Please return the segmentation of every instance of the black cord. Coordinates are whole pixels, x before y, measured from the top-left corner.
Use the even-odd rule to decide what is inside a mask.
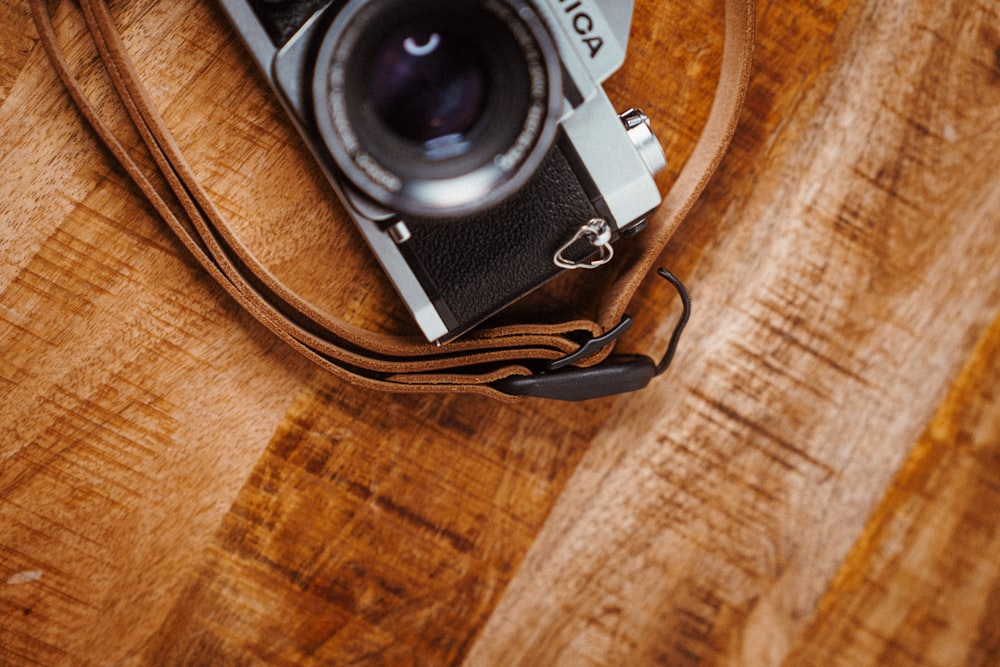
[[[676,276],[664,268],[660,268],[657,273],[669,282],[676,290],[681,299],[683,310],[672,334],[667,350],[656,368],[656,376],[665,372],[670,365],[677,350],[681,336],[688,322],[691,312],[691,299],[685,286]]]

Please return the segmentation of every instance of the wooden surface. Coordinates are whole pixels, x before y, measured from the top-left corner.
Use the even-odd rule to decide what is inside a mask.
[[[642,393],[578,406],[527,401],[506,407],[482,398],[395,396],[358,390],[315,371],[234,306],[191,262],[84,128],[47,65],[23,1],[1,0],[0,28],[0,664],[913,665],[1000,665],[1000,92],[1000,7],[994,1],[759,1],[758,59],[742,125],[719,174],[662,259],[689,284],[697,309],[673,370]],[[350,254],[374,302],[391,294],[350,233],[319,247],[294,239],[281,245],[266,220],[311,214],[322,224],[344,220],[212,3],[121,0],[111,4],[142,76],[220,206],[240,222],[247,241],[275,267]],[[692,147],[707,111],[721,47],[721,2],[661,3],[639,0],[629,66],[608,84],[614,100],[649,110],[676,170]],[[654,282],[641,291],[627,347],[651,351],[663,346],[671,323],[658,320],[670,289]],[[104,90],[71,3],[59,1],[57,30],[95,96]],[[358,310],[380,327],[406,326],[396,310]],[[297,286],[316,300],[331,299],[319,286]]]

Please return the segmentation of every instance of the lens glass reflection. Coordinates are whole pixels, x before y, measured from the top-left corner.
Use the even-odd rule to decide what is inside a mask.
[[[368,98],[377,117],[389,130],[405,141],[421,145],[431,157],[447,157],[465,144],[465,134],[471,130],[482,116],[487,104],[488,74],[477,49],[453,29],[427,22],[418,22],[393,31],[375,50],[371,74],[368,81]]]

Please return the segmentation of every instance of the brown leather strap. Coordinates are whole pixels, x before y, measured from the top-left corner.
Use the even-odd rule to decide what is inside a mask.
[[[80,0],[87,26],[117,96],[146,151],[135,156],[108,125],[69,68],[52,27],[46,0],[29,0],[43,45],[59,76],[86,120],[159,214],[196,260],[240,305],[294,349],[337,376],[363,386],[392,391],[471,392],[507,399],[512,398],[488,386],[501,378],[528,374],[538,362],[555,360],[577,350],[581,334],[597,336],[617,325],[629,301],[672,233],[699,196],[725,152],[736,125],[749,76],[753,45],[754,3],[750,0],[726,0],[726,42],[717,94],[702,136],[666,199],[656,224],[646,235],[643,255],[608,291],[599,323],[583,319],[556,324],[512,326],[479,331],[474,336],[439,347],[411,338],[374,333],[333,318],[303,300],[267,269],[242,243],[215,206],[181,152],[138,77],[104,1]],[[587,361],[592,364],[607,355],[608,350]]]
[[[710,113],[696,147],[685,164],[657,212],[655,225],[645,232],[644,252],[612,286],[601,308],[600,326],[605,330],[619,321],[640,284],[651,272],[653,265],[678,226],[688,214],[702,193],[724,157],[738,124],[743,103],[750,78],[755,40],[755,2],[751,0],[725,0],[725,42],[720,76]]]

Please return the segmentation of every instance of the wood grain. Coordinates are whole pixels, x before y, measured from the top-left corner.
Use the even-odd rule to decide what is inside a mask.
[[[758,60],[741,126],[723,168],[662,259],[691,286],[696,313],[673,370],[640,394],[575,406],[529,401],[506,407],[481,398],[395,396],[359,390],[317,373],[236,308],[196,268],[82,126],[41,53],[23,2],[1,0],[0,25],[0,664],[914,665],[996,665],[999,658],[1000,410],[994,384],[1000,372],[1000,10],[994,2],[759,1]],[[213,3],[118,0],[110,4],[141,74],[209,190],[247,243],[280,276],[336,256],[368,295],[346,312],[357,323],[394,332],[409,325],[392,296]],[[662,4],[638,1],[629,66],[608,83],[615,103],[641,105],[655,118],[676,175],[706,116],[722,43],[719,1]],[[637,299],[629,349],[656,351],[668,337],[670,288],[652,282]],[[57,28],[90,92],[104,105],[107,93],[71,2],[58,2]],[[322,308],[339,309],[347,296],[304,281],[292,286]],[[566,283],[542,298],[571,302],[583,287]],[[284,239],[282,219],[312,220]]]
[[[208,654],[230,662],[281,664],[365,662],[391,664],[452,664],[462,657],[513,574],[522,555],[598,426],[592,407],[577,406],[554,415],[525,406],[511,411],[482,399],[458,398],[433,402],[359,393],[342,387],[321,387],[294,406],[224,521],[198,577],[192,581],[145,653],[145,659],[187,665]],[[379,416],[358,421],[361,413]]]
[[[23,573],[37,573],[39,578],[1,586],[0,663],[54,664],[109,660],[147,637],[150,629],[135,621],[140,609],[154,619],[178,592],[184,574],[227,511],[297,389],[312,371],[229,303],[181,252],[79,122],[40,49],[32,48],[0,109],[0,247],[4,259],[0,264],[0,453],[0,582],[24,581]],[[30,37],[34,31],[20,3],[3,7],[22,22],[11,30]]]
[[[471,663],[576,664],[596,652],[613,664],[653,662],[668,664],[781,664],[889,480],[926,423],[954,373],[999,305],[995,210],[1000,192],[994,167],[968,169],[980,155],[996,154],[998,82],[992,50],[983,36],[998,17],[986,5],[897,6],[853,6],[831,48],[841,55],[817,81],[768,146],[744,203],[726,214],[738,220],[694,272],[700,315],[675,375],[685,394],[667,406],[655,391],[622,402],[590,449],[471,655]],[[624,528],[605,533],[612,521]]]
[[[1000,322],[997,318],[981,340],[867,524],[820,603],[818,612],[792,652],[789,665],[996,665],[1000,660],[1000,523],[1000,415],[996,386],[1000,373]]]

